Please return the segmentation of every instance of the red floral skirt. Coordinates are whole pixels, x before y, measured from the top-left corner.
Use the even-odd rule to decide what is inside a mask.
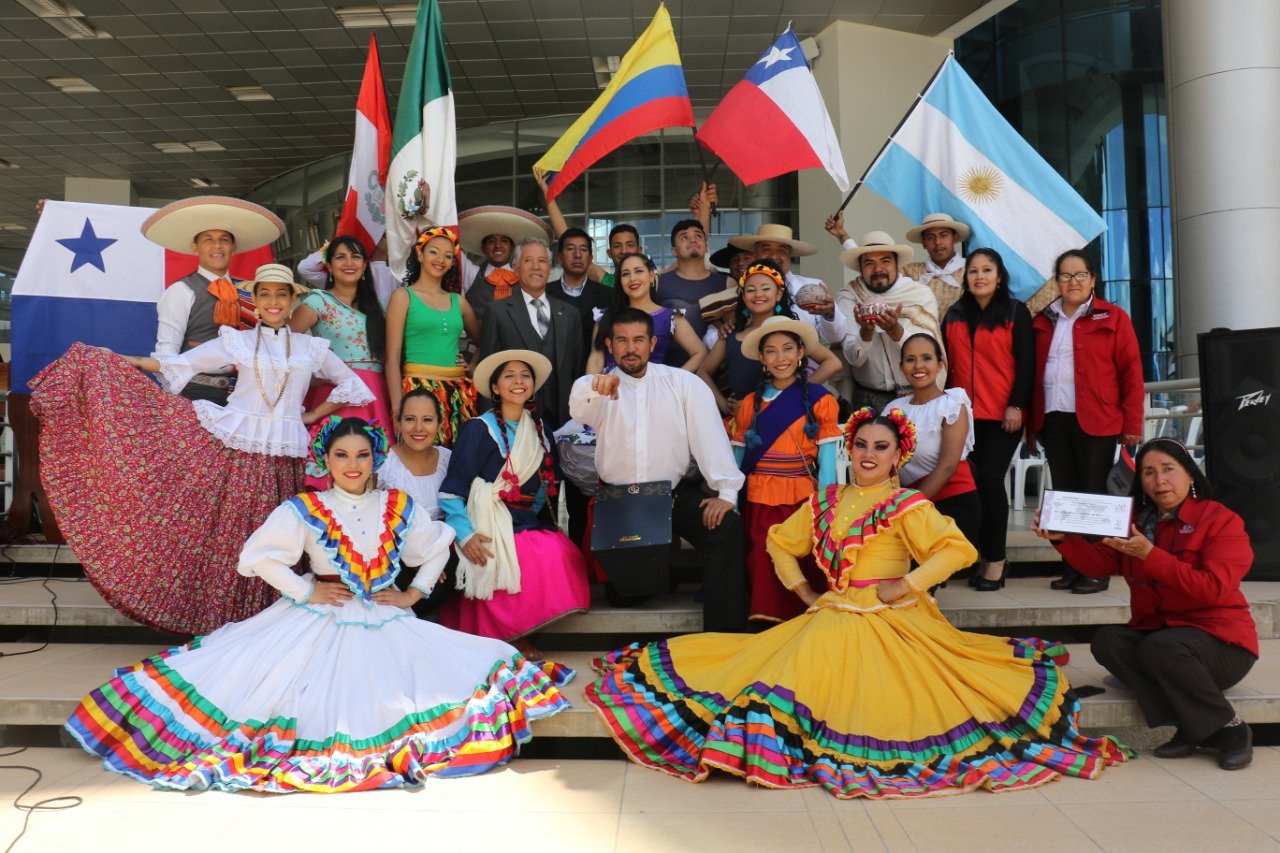
[[[182,634],[203,634],[261,611],[279,597],[276,591],[258,578],[240,576],[235,569],[245,540],[281,502],[301,490],[304,460],[230,450],[200,425],[190,401],[170,394],[119,357],[78,343],[31,381],[33,410],[41,420],[40,451],[42,478],[57,521],[90,580],[111,606],[135,621],[151,627]]]

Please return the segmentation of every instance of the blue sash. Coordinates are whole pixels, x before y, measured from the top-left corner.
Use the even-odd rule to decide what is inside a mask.
[[[795,382],[766,404],[757,416],[753,427],[760,442],[754,447],[746,446],[741,469],[744,474],[749,474],[763,456],[792,424],[805,417],[804,403],[801,392],[801,383]],[[821,385],[809,383],[810,405],[815,405],[830,393]]]

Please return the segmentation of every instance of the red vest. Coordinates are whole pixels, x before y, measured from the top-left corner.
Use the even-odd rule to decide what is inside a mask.
[[[970,398],[975,419],[1002,421],[1010,401],[1017,367],[1013,344],[1013,325],[1011,319],[993,329],[978,324],[971,337],[969,324],[955,314],[951,314],[943,327],[944,342],[947,354],[948,387],[964,388]]]

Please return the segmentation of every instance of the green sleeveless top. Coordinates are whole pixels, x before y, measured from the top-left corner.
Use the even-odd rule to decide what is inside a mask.
[[[404,341],[405,361],[409,363],[445,367],[455,367],[463,325],[458,294],[450,294],[450,307],[446,312],[431,308],[415,293],[408,289],[409,305],[405,322]]]

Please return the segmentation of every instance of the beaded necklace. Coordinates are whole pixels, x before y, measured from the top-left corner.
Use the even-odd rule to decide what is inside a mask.
[[[278,383],[274,401],[270,399],[263,383],[259,359],[259,353],[263,339],[261,323],[257,328],[253,359],[254,378],[263,401],[272,411],[278,406],[284,396],[291,370],[290,362],[291,352],[291,335],[285,327],[285,369]]]

